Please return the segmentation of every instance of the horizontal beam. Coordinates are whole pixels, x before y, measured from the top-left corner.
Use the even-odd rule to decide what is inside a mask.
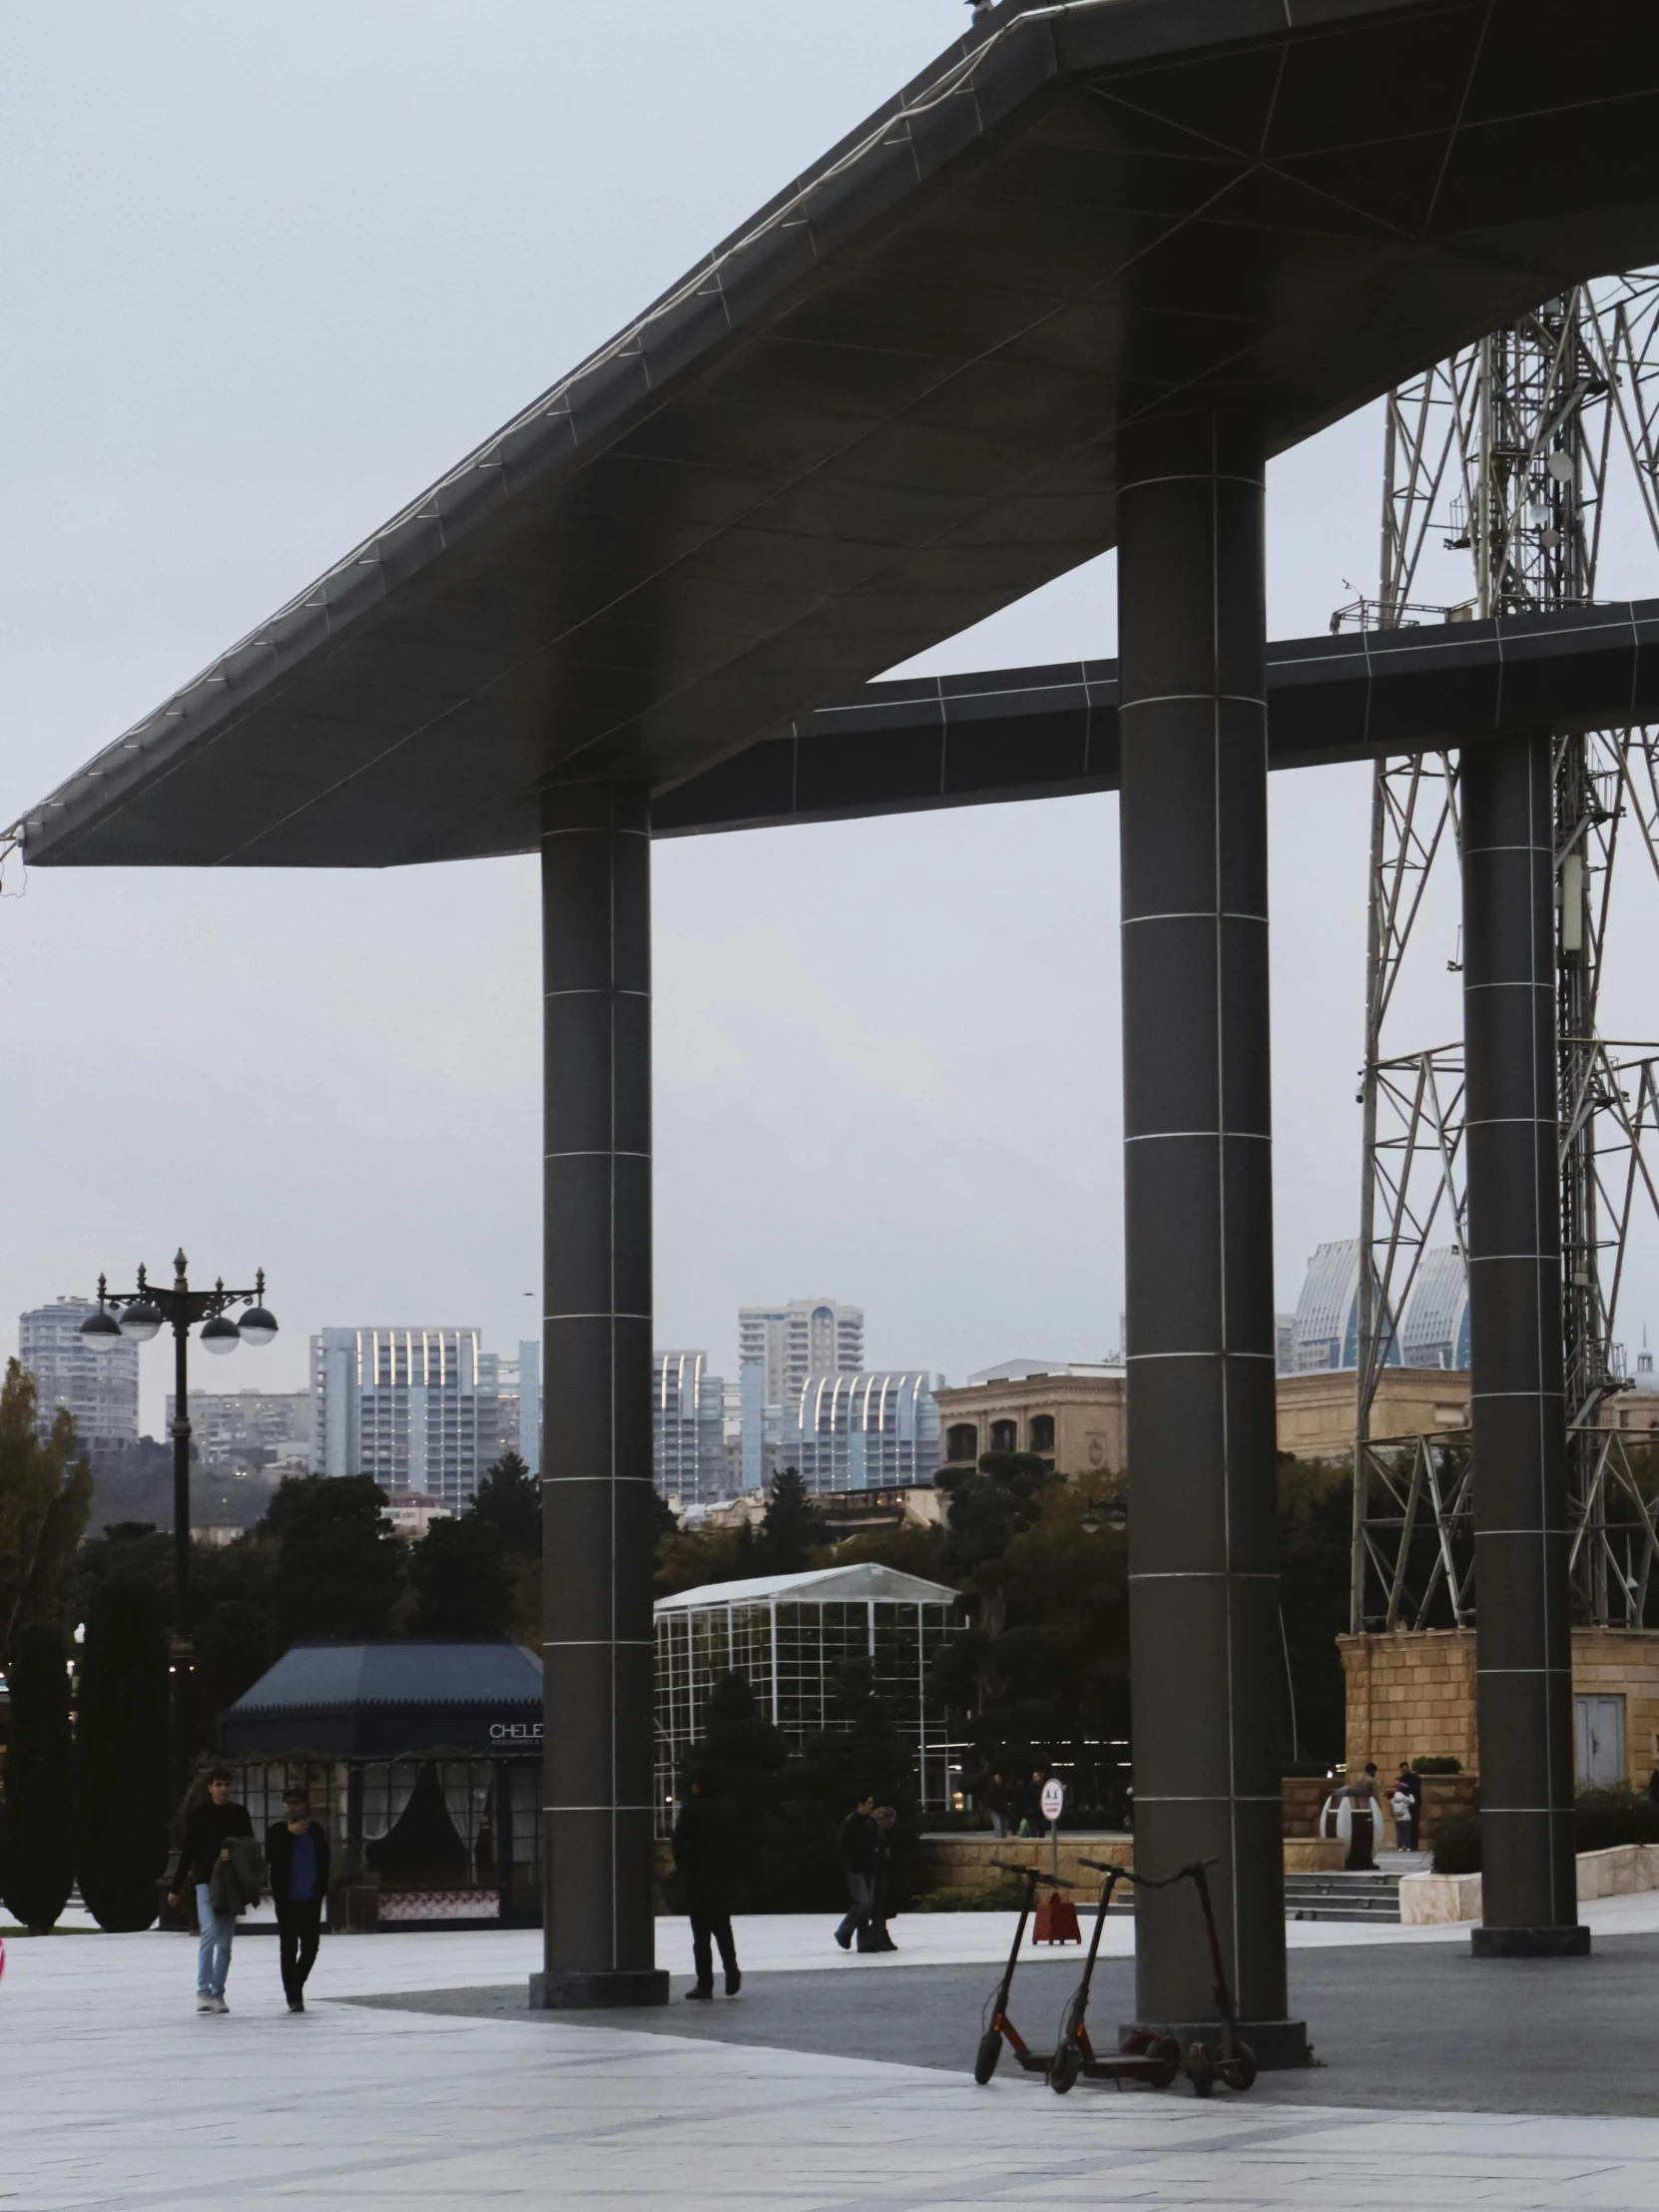
[[[1104,660],[874,684],[818,711],[653,799],[653,834],[673,836],[1114,791],[1118,785],[1117,663]],[[1268,646],[1270,767],[1285,770],[1453,747],[1545,724],[1558,728],[1659,722],[1659,600],[1530,616],[1288,641]]]

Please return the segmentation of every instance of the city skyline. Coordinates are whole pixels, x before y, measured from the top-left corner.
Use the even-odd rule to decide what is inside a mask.
[[[51,10],[16,23],[0,153],[23,224],[8,259],[16,344],[2,365],[9,432],[4,652],[11,730],[0,772],[0,821],[30,804],[583,352],[962,29],[959,0],[848,1],[830,25],[803,10],[658,11],[652,71],[637,75],[628,20],[512,8],[512,82],[457,15],[389,44],[347,11],[313,39],[267,39],[258,18],[223,13],[209,39],[171,8],[107,18],[93,43]],[[738,1374],[730,1317],[759,1293],[836,1284],[868,1307],[868,1366],[917,1359],[956,1379],[1023,1347],[1082,1362],[1114,1343],[1122,1293],[1116,800],[1103,797],[684,840],[655,849],[657,1344],[705,1346],[718,1373]],[[535,862],[518,860],[384,871],[42,871],[0,884],[0,991],[21,1053],[8,1103],[19,1158],[0,1284],[9,1312],[187,1247],[209,1281],[266,1268],[282,1331],[257,1368],[262,1387],[303,1387],[307,1338],[343,1313],[465,1312],[502,1349],[527,1336],[540,1272],[540,1094]],[[1356,1232],[1369,775],[1362,765],[1272,779],[1276,1305],[1294,1309],[1310,1252]],[[1373,406],[1271,464],[1268,589],[1272,634],[1311,637],[1376,576],[1381,425]],[[1111,554],[924,656],[915,673],[1053,662],[1116,649]],[[1431,973],[1401,983],[1400,1028],[1430,1040],[1457,1033],[1456,919],[1448,878],[1422,917]],[[1659,1032],[1644,946],[1658,910],[1633,871],[1601,1010],[1609,1034]],[[592,174],[613,174],[619,134],[650,146],[638,186],[575,227],[562,215]],[[1608,597],[1655,588],[1613,513],[1598,587]],[[1631,1253],[1626,1336],[1659,1310],[1651,1239]],[[140,1429],[160,1435],[171,1363],[158,1348],[140,1362]],[[353,227],[336,222],[340,171],[368,179]],[[769,97],[756,100],[752,54],[766,51]]]

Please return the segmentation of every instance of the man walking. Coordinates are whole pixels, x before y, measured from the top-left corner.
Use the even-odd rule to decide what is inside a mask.
[[[834,1939],[843,1950],[849,1949],[855,1935],[860,1938],[860,1948],[867,1947],[874,1901],[874,1886],[879,1864],[879,1835],[874,1817],[875,1799],[872,1793],[860,1798],[840,1826],[837,1843],[851,1908],[834,1933]]]
[[[727,1996],[737,1996],[742,1982],[731,1923],[731,1874],[739,1815],[732,1799],[705,1793],[702,1777],[692,1776],[673,1836],[674,1863],[685,1883],[692,1931],[695,1981],[685,1995],[690,1999],[713,1999],[713,1946],[719,1944]]]
[[[210,1889],[218,1866],[231,1860],[232,1838],[254,1839],[252,1823],[246,1808],[231,1801],[232,1774],[223,1766],[211,1770],[208,1797],[196,1805],[187,1817],[175,1889],[168,1897],[169,1906],[176,1910],[183,1895],[194,1889],[200,1930],[197,2012],[225,2014],[229,2009],[225,1996],[237,1916],[233,1904],[217,1909]]]
[[[311,1817],[306,1790],[294,1785],[284,1792],[284,1819],[268,1829],[266,1852],[278,1930],[280,1974],[289,2012],[303,2012],[303,1988],[319,1948],[321,1908],[328,1888],[329,1844],[325,1830]]]

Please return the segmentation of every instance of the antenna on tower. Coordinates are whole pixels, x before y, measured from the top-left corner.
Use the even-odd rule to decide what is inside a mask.
[[[1659,272],[1572,287],[1387,394],[1379,593],[1339,608],[1332,625],[1376,628],[1563,610],[1593,603],[1610,489],[1636,505],[1659,551]],[[1457,765],[1449,753],[1380,761],[1373,785],[1364,1067],[1352,1630],[1473,1623],[1472,1505],[1475,1475],[1467,1429],[1374,1441],[1374,1417],[1384,1362],[1424,1365],[1433,1348],[1411,1322],[1445,1269],[1423,1270],[1434,1237],[1465,1267],[1461,1039],[1400,1052],[1388,1020],[1433,870],[1458,849]],[[1659,1044],[1615,1043],[1599,1035],[1598,1009],[1617,852],[1633,838],[1659,876],[1659,731],[1633,727],[1560,735],[1554,749],[1560,1189],[1574,1616],[1588,1625],[1644,1626],[1656,1552],[1656,1483],[1603,1414],[1607,1398],[1629,1386],[1614,1334],[1632,1220],[1659,1209],[1652,1154],[1659,1148]]]

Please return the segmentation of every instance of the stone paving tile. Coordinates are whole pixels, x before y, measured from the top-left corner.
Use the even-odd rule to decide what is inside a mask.
[[[153,2207],[418,2207],[420,2212],[520,2202],[625,2212],[734,2207],[740,2212],[1081,2211],[1239,2212],[1329,2205],[1354,2193],[1405,2201],[1417,2212],[1472,2208],[1652,2212],[1659,2203],[1659,2121],[1383,2112],[1153,2097],[1049,2097],[1036,2083],[999,2077],[983,2092],[957,2076],[905,2066],[559,2022],[539,2032],[488,2018],[441,2017],[319,1999],[301,2019],[280,2010],[273,1955],[252,1940],[237,1954],[229,2019],[199,2019],[190,2009],[190,1958],[183,1942],[154,1936],[16,1943],[0,1999],[0,2207],[26,2212],[146,2212]],[[510,1936],[414,1936],[325,1948],[330,1982],[452,1983],[463,1956],[485,1961],[498,1981]]]

